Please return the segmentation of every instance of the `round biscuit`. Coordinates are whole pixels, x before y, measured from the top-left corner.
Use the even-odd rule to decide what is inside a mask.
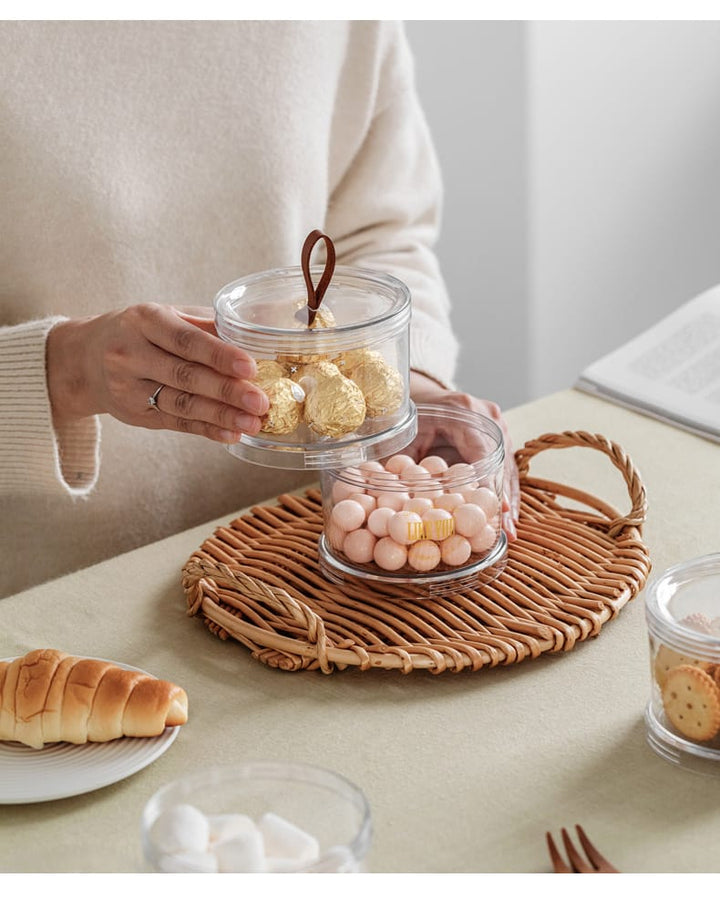
[[[675,651],[663,644],[661,644],[656,654],[653,665],[655,678],[662,689],[668,673],[674,668],[680,665],[687,665],[694,666],[706,672],[710,670],[712,666],[711,662],[680,653]]]
[[[662,691],[662,697],[666,716],[675,728],[686,737],[695,741],[709,741],[720,731],[720,691],[711,677],[703,670],[696,666],[680,664],[668,671]]]

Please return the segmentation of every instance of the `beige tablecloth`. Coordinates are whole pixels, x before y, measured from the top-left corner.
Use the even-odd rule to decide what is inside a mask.
[[[183,684],[189,694],[191,717],[171,748],[152,765],[125,780],[84,795],[39,804],[0,806],[0,871],[132,872],[142,870],[138,820],[144,803],[159,786],[191,769],[243,760],[298,759],[337,769],[361,786],[371,803],[375,830],[368,870],[378,872],[540,872],[549,870],[543,832],[580,822],[622,870],[641,872],[707,872],[720,870],[716,845],[720,807],[720,778],[689,773],[658,758],[645,742],[643,714],[650,687],[642,594],[593,640],[577,644],[573,650],[508,667],[439,676],[351,670],[330,675],[276,671],[254,661],[240,643],[220,641],[186,613],[179,572],[189,554],[231,515],[0,602],[0,655],[13,656],[44,645],[129,663]],[[720,446],[580,393],[567,391],[517,408],[506,414],[516,446],[547,431],[584,430],[600,433],[624,446],[639,470],[648,489],[649,513],[644,532],[656,573],[679,561],[720,549]],[[532,473],[580,486],[624,509],[629,504],[623,480],[607,458],[597,452],[574,449],[541,454],[532,461]]]

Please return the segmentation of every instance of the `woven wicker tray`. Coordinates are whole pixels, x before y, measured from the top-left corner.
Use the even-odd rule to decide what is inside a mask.
[[[451,671],[505,665],[572,648],[576,642],[597,635],[608,621],[644,587],[651,565],[639,532],[646,514],[646,494],[638,473],[621,447],[601,436],[582,432],[541,435],[516,453],[522,494],[517,541],[510,545],[505,570],[482,589],[422,600],[405,598],[394,588],[357,582],[340,587],[323,577],[318,566],[317,542],[322,530],[322,505],[319,489],[310,489],[303,495],[280,495],[276,505],[258,506],[215,532],[186,562],[182,575],[190,616],[202,616],[209,630],[223,639],[232,637],[250,649],[255,659],[284,670],[319,669],[327,674],[337,668]],[[625,515],[584,491],[527,475],[530,460],[540,450],[585,446],[606,453],[626,481],[632,509]]]

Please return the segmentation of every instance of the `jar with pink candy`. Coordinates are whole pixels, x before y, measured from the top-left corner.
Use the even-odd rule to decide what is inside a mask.
[[[501,523],[504,449],[501,429],[490,419],[460,408],[421,404],[417,406],[418,431],[412,443],[399,452],[379,461],[366,461],[343,469],[325,471],[322,475],[324,530],[319,543],[320,570],[336,582],[359,580],[398,585],[397,593],[404,596],[430,596],[470,587],[478,587],[497,576],[505,565],[507,542]]]

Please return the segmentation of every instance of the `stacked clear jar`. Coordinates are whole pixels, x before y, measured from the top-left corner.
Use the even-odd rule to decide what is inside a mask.
[[[720,554],[711,554],[671,567],[649,586],[646,598],[646,617],[649,635],[651,680],[651,694],[646,710],[647,739],[651,747],[660,755],[671,762],[701,771],[720,772]]]
[[[231,453],[247,461],[280,468],[307,469],[338,467],[388,455],[409,442],[416,432],[415,408],[409,396],[409,352],[410,291],[396,278],[372,270],[337,267],[311,329],[307,323],[307,291],[301,267],[265,271],[228,284],[214,298],[217,335],[250,353],[259,365],[256,381],[268,395],[271,406],[258,436],[243,435],[238,443],[227,447]],[[312,269],[311,274],[316,278],[320,270]]]
[[[336,581],[358,579],[402,585],[402,593],[421,596],[481,585],[497,575],[506,554],[507,541],[501,525],[504,450],[501,430],[493,421],[463,409],[420,404],[417,408],[418,435],[406,449],[383,460],[368,460],[346,469],[325,471],[322,476],[324,531],[319,543],[320,565],[325,575]]]

